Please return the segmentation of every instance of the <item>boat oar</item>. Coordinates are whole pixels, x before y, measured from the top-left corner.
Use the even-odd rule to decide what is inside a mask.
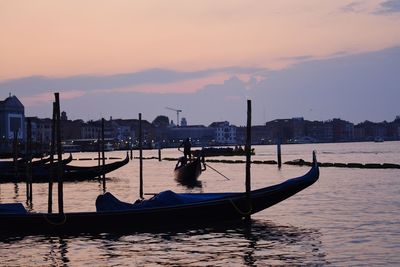
[[[214,168],[209,165],[210,164],[204,163],[205,165],[219,174],[225,178],[225,179],[230,180],[229,178],[224,175]]]

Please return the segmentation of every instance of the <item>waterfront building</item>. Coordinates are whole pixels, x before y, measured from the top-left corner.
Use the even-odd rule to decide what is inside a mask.
[[[167,143],[167,145],[179,145],[184,139],[189,138],[191,141],[192,145],[197,146],[206,146],[211,145],[214,139],[215,134],[215,130],[212,128],[206,127],[203,125],[192,125],[190,126],[170,127],[165,129],[167,132],[167,140],[162,141],[163,144]]]
[[[183,117],[181,120],[181,124],[179,125],[184,126],[188,126],[186,118]]]
[[[339,119],[334,119],[327,122],[331,124],[332,124],[333,134],[333,139],[329,141],[334,142],[339,142],[352,141],[354,138],[354,126],[352,123]]]
[[[23,141],[25,134],[25,122],[24,107],[21,103],[16,96],[10,94],[4,101],[0,101],[0,136],[4,141],[9,140],[14,140],[14,133],[17,133],[17,138]]]
[[[41,119],[37,117],[28,117],[31,121],[32,129],[32,142],[37,143],[50,144],[51,140],[52,120],[48,118],[42,119]]]
[[[256,125],[251,127],[251,136],[252,144],[263,144],[261,145],[269,144],[273,143],[274,138],[272,134],[272,131],[265,125]],[[238,127],[237,132],[237,138],[238,144],[245,144],[246,136],[246,127]]]
[[[81,139],[96,139],[100,136],[101,128],[101,124],[100,126],[92,121],[90,121],[81,126]]]
[[[225,121],[221,122],[214,122],[208,127],[214,128],[215,130],[215,139],[217,144],[226,145],[233,145],[237,144],[236,134],[237,128],[236,126],[232,125],[230,125],[228,121]]]

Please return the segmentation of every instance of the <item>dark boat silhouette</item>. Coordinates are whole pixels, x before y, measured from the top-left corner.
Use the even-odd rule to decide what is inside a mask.
[[[63,167],[63,181],[82,181],[93,180],[100,176],[111,172],[125,165],[129,162],[128,154],[124,160],[118,161],[106,164],[104,166],[100,165],[90,166],[77,166],[69,165],[64,163],[62,169]],[[48,164],[36,166],[32,168],[32,182],[37,183],[49,182],[50,169],[50,165]],[[24,171],[19,174],[16,178],[15,176],[15,172],[11,171],[7,172],[0,172],[0,183],[15,182],[22,182],[26,181],[26,172]],[[57,164],[55,164],[54,169],[55,175],[57,170]]]
[[[194,186],[198,183],[198,178],[205,169],[205,168],[206,167],[202,168],[202,158],[198,157],[188,162],[182,161],[183,158],[179,159],[177,164],[175,167],[174,172],[175,180],[179,182],[179,183],[183,185]],[[204,158],[203,157],[203,161],[204,163]]]
[[[198,227],[206,227],[216,224],[241,221],[249,215],[256,213],[276,204],[290,197],[308,187],[317,181],[319,176],[319,168],[314,154],[312,167],[305,175],[285,181],[279,184],[251,191],[248,195],[244,192],[228,193],[186,193],[178,194],[168,190],[160,193],[148,200],[140,201],[133,204],[120,201],[110,193],[106,193],[98,197],[96,201],[96,212],[77,212],[57,214],[37,213],[31,213],[26,211],[22,204],[0,204],[0,232],[9,235],[17,235],[21,233],[32,234],[53,234],[101,232],[114,233],[124,231],[130,232],[189,228]]]

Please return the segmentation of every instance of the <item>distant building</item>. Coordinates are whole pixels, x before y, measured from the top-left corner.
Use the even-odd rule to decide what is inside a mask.
[[[21,103],[16,96],[11,96],[11,95],[3,101],[0,101],[0,137],[4,140],[6,139],[11,141],[14,137],[14,133],[17,133],[17,139],[24,139],[25,133],[25,122],[24,107]]]
[[[256,126],[252,126],[251,131],[251,138],[252,144],[271,144],[275,139],[272,134],[272,130],[265,125],[260,125]],[[245,144],[246,140],[246,127],[239,127],[237,130],[237,134],[238,144]]]
[[[202,125],[193,125],[189,126],[171,127],[166,129],[167,133],[167,140],[162,140],[163,146],[166,141],[170,144],[180,144],[185,138],[190,138],[192,145],[202,146],[202,145],[206,146],[211,144],[209,143],[214,139],[215,132],[213,128],[206,127]]]
[[[225,121],[221,122],[215,122],[208,126],[215,129],[215,139],[217,144],[228,145],[233,145],[237,143],[236,134],[237,127],[233,125],[230,125],[228,121]]]
[[[354,126],[352,123],[339,119],[334,119],[329,121],[328,122],[332,125],[333,133],[333,140],[330,140],[334,142],[352,141],[354,138]]]
[[[32,141],[38,143],[50,144],[51,140],[52,120],[48,118],[42,119],[35,117],[30,117],[32,128]]]
[[[101,129],[101,125],[98,124],[100,123],[96,123],[92,121],[90,121],[82,125],[81,132],[81,139],[96,139],[100,137]]]
[[[186,118],[183,117],[181,120],[181,126],[187,126],[187,122]]]

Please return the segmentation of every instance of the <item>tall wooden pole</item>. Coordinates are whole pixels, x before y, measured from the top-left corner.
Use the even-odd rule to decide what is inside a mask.
[[[278,168],[281,168],[282,163],[281,158],[281,140],[279,137],[277,145],[277,158]]]
[[[32,203],[33,197],[32,175],[32,165],[31,167],[32,161],[32,130],[31,121],[28,117],[27,122],[27,140],[26,145],[27,149],[26,158],[27,156],[26,163],[26,174],[27,186],[28,198],[28,202]]]
[[[248,202],[250,206],[250,201],[251,181],[251,169],[250,171],[251,165],[251,111],[252,113],[251,106],[251,100],[247,100],[247,117],[246,138],[246,143],[245,147],[246,155],[246,180],[245,184],[246,190],[246,197],[248,201]],[[250,220],[250,214],[246,216],[246,220]]]
[[[133,158],[133,137],[131,140],[131,136],[129,140],[130,154],[130,160],[134,159]]]
[[[50,155],[50,170],[48,194],[48,213],[52,213],[52,207],[53,201],[52,197],[53,193],[53,189],[54,169],[54,164],[55,144],[55,138],[56,118],[56,105],[54,101],[53,104],[53,108],[52,123],[51,134]]]
[[[140,173],[139,177],[140,189],[140,198],[143,199],[143,164],[142,139],[142,115],[143,114],[139,113],[139,155]]]
[[[64,213],[63,204],[63,180],[62,173],[63,175],[62,157],[61,136],[60,115],[60,109],[59,92],[55,93],[56,116],[56,125],[57,147],[57,152],[58,156],[57,158],[58,160],[57,165],[58,187],[58,202],[59,214],[63,214]]]
[[[17,181],[18,175],[18,130],[14,130],[13,133],[14,137],[13,144],[13,160],[15,181]]]
[[[105,160],[105,147],[104,132],[104,128],[105,122],[104,118],[102,118],[101,131],[101,137],[102,141],[101,141],[102,159],[102,169],[104,172]],[[106,188],[105,172],[102,176],[103,184],[103,192],[105,192]]]
[[[101,167],[101,133],[99,130],[98,135],[97,143],[98,157],[98,167],[101,169],[100,165]],[[98,176],[99,182],[101,178],[101,175]]]
[[[42,161],[44,155],[42,154],[44,153],[43,150],[44,150],[43,147],[43,137],[41,134],[40,141],[40,147],[39,152],[40,150],[40,157]]]
[[[25,173],[26,191],[26,202],[29,203],[30,197],[30,190],[29,173],[29,167],[28,150],[28,137],[29,125],[27,128],[25,144],[25,154],[24,159],[25,169]],[[28,122],[27,123],[28,125]]]

